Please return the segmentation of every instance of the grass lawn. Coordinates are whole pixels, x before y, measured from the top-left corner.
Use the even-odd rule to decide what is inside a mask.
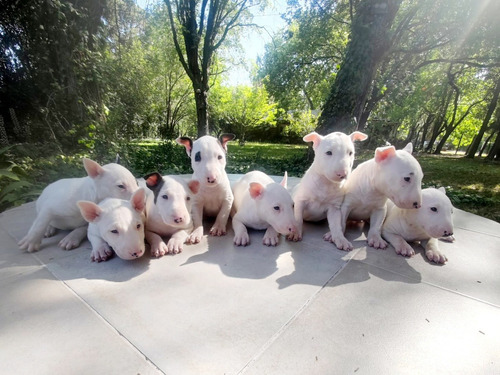
[[[444,155],[439,156],[423,154],[417,157],[424,172],[423,186],[445,187],[448,195],[456,207],[500,222],[500,163],[466,159],[460,156]],[[272,175],[282,175],[286,170],[290,176],[301,177],[309,166],[307,145],[289,145],[247,142],[244,147],[234,142],[228,144],[227,173],[245,173],[252,170],[259,170]],[[164,174],[172,174],[191,173],[190,162],[183,147],[172,142],[141,142],[131,144],[121,149],[122,163],[131,170],[134,175],[140,176],[156,170]],[[17,199],[13,200],[13,204],[24,203],[26,195],[32,199],[49,183],[60,178],[80,176],[85,175],[81,162],[81,155],[38,158],[23,156],[14,161],[25,170],[25,178],[33,185],[27,190],[19,190]],[[374,156],[372,150],[357,153],[355,165]],[[89,156],[103,163],[113,161],[115,155],[111,153],[109,155]]]

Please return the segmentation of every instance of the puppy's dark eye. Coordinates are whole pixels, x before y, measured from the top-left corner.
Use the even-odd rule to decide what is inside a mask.
[[[280,209],[280,207],[278,206],[274,206],[273,209],[277,211],[281,210]]]
[[[223,158],[222,155],[218,155],[218,160],[221,160]]]
[[[410,182],[411,178],[409,177],[404,177],[404,179],[406,182]]]
[[[162,195],[162,198],[166,200],[168,200],[168,195]]]
[[[116,230],[111,230],[111,233],[116,234],[120,233],[117,231],[119,230],[114,229]]]
[[[349,151],[348,155],[351,156],[353,155],[353,152],[351,151]]]
[[[125,189],[125,186],[122,184],[121,184],[117,186],[119,187],[117,188],[124,189]]]
[[[201,153],[199,152],[198,151],[195,155],[195,160],[196,162],[200,162],[201,160]]]
[[[431,209],[430,207],[431,211],[436,212],[439,210],[435,207],[431,207]]]
[[[141,228],[141,224],[137,224],[137,229],[140,229]]]
[[[185,199],[188,201],[192,200],[191,199],[189,196]]]
[[[327,150],[326,155],[331,156],[332,155],[332,151],[328,151]]]

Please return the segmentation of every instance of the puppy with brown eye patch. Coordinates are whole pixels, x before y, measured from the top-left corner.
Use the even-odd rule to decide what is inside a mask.
[[[438,242],[438,238],[450,238],[453,234],[453,224],[452,219],[453,207],[451,202],[445,193],[445,189],[441,187],[440,189],[429,188],[422,190],[422,206],[418,209],[403,209],[396,206],[392,202],[388,202],[388,213],[382,229],[382,235],[394,248],[397,254],[409,257],[415,254],[414,248],[410,246],[408,242],[421,241],[425,249],[426,257],[431,261],[437,263],[445,263],[448,259],[439,249]]]
[[[203,228],[202,221],[204,216],[215,217],[215,222],[210,230],[210,235],[217,236],[222,236],[226,234],[226,228],[233,200],[233,196],[228,177],[225,170],[226,163],[227,143],[236,137],[232,134],[222,134],[218,139],[211,136],[204,136],[194,141],[187,137],[183,137],[177,138],[177,142],[185,147],[186,152],[191,159],[191,164],[193,171],[193,179],[199,181],[200,185],[198,194],[197,194],[193,203],[193,222],[194,228],[187,241],[191,243],[196,243],[200,242],[203,236]]]
[[[193,223],[191,217],[192,202],[199,189],[199,182],[195,180],[185,181],[182,177],[169,175],[165,176],[161,176],[158,171],[144,176],[145,184],[149,190],[147,195],[146,212],[147,219],[146,224],[146,239],[151,248],[151,255],[155,257],[160,257],[166,254],[177,254],[183,250],[183,245],[186,241],[193,228]],[[170,237],[166,243],[163,237]]]

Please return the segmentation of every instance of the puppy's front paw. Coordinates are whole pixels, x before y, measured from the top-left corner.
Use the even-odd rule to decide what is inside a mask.
[[[235,236],[233,241],[236,246],[247,246],[250,242],[248,233],[244,233],[236,235]]]
[[[436,263],[443,264],[448,260],[446,256],[437,250],[426,250],[426,257],[431,261]]]
[[[263,238],[263,244],[267,246],[277,246],[279,242],[279,235],[270,234],[266,233]]]
[[[201,240],[203,236],[203,227],[198,227],[191,233],[187,240],[187,243],[194,244],[199,243]]]
[[[106,244],[102,244],[96,248],[93,248],[91,254],[91,260],[97,262],[105,261],[111,258],[113,254],[113,250]]]
[[[159,242],[151,246],[151,256],[158,258],[164,255],[168,252],[167,246],[163,241],[159,241]]]
[[[210,230],[209,234],[212,236],[222,236],[226,235],[226,226],[220,225],[216,223]]]
[[[297,242],[302,240],[302,234],[300,233],[295,232],[295,233],[288,234],[286,237],[287,240],[290,241]]]
[[[170,254],[177,254],[181,252],[182,252],[183,246],[184,241],[174,238],[172,238],[168,241],[167,246],[167,252]]]
[[[23,250],[27,250],[29,252],[35,252],[39,250],[41,245],[41,240],[37,240],[30,238],[27,234],[22,240],[18,242],[18,246]]]
[[[50,225],[49,225],[46,230],[44,236],[44,237],[48,238],[54,236],[56,234],[57,230],[57,229]]]
[[[415,253],[414,249],[407,243],[405,242],[403,242],[397,246],[395,246],[395,250],[397,254],[407,257],[410,257],[414,255]]]
[[[386,241],[383,240],[381,236],[377,234],[374,234],[368,237],[368,245],[377,249],[385,249],[387,246],[388,245]]]
[[[335,244],[335,245],[339,250],[350,251],[353,249],[353,245],[342,235],[343,236],[331,236],[331,235],[330,231],[323,236],[323,240],[324,239],[331,242]],[[326,235],[330,234],[330,236]],[[326,238],[330,237],[329,238],[329,239]]]

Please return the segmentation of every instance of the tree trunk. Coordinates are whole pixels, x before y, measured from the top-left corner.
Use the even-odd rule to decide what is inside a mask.
[[[353,117],[360,119],[373,81],[377,66],[381,62],[391,45],[389,32],[396,14],[400,6],[400,0],[363,0],[358,4],[351,28],[351,35],[344,59],[338,72],[318,122],[317,132],[325,134],[334,131],[350,132],[357,127],[353,121]]]
[[[208,110],[207,93],[205,90],[199,89],[195,89],[195,98],[197,117],[197,136],[199,137],[210,134],[209,133]]]
[[[487,159],[494,160],[500,160],[500,130],[499,132],[498,130],[496,139],[493,145],[488,154]]]
[[[490,120],[495,109],[498,103],[499,96],[500,92],[500,75],[497,79],[496,84],[493,95],[493,97],[488,108],[488,110],[484,119],[481,127],[478,133],[474,139],[466,155],[467,158],[474,158],[476,153],[479,148],[480,144],[486,130],[487,130]]]

